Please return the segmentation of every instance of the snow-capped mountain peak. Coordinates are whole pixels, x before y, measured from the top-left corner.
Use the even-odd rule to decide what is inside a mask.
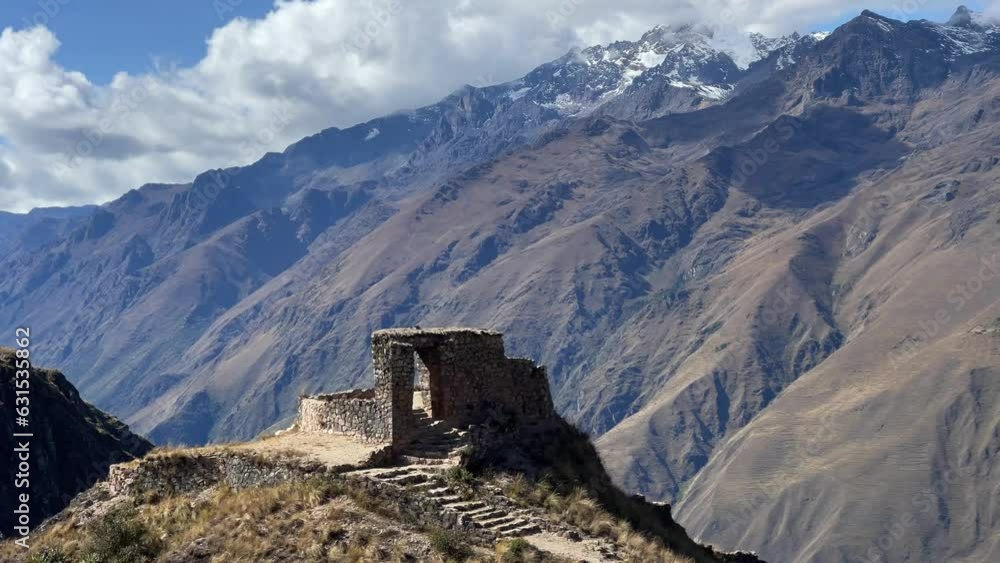
[[[797,34],[773,39],[759,34],[692,24],[675,26],[655,26],[636,41],[621,41],[574,50],[557,60],[537,68],[522,79],[509,83],[507,95],[510,100],[534,103],[565,116],[586,113],[634,88],[655,80],[663,81],[670,87],[684,89],[710,102],[721,100],[728,96],[736,82],[752,64],[769,56],[773,51],[787,47],[803,39]]]
[[[969,55],[990,50],[1000,41],[1000,27],[997,22],[979,12],[975,12],[964,6],[960,6],[952,17],[945,24],[938,24],[927,22],[942,38],[942,46],[947,47],[951,52],[950,59],[965,55]]]
[[[997,21],[980,12],[973,11],[962,4],[955,12],[945,25],[952,27],[960,27],[984,30],[989,28],[996,27]]]

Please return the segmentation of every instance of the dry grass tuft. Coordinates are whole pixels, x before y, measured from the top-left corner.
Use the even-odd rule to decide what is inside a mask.
[[[82,531],[72,518],[51,526],[38,536],[31,555],[31,563],[55,563],[83,561],[125,563],[126,559],[109,557],[110,552],[131,553],[128,563],[166,559],[173,561],[200,559],[197,554],[211,554],[217,562],[270,561],[388,561],[427,560],[431,542],[416,529],[400,532],[405,527],[395,518],[389,519],[371,514],[373,508],[390,515],[391,506],[342,480],[328,477],[315,477],[307,480],[266,487],[237,490],[221,487],[206,490],[196,495],[174,496],[136,507],[129,503],[114,511],[115,517],[106,516]],[[27,561],[26,555],[0,545],[0,561]],[[94,558],[96,548],[101,548],[101,556]]]
[[[545,508],[552,520],[572,525],[593,536],[607,538],[615,542],[628,561],[639,563],[693,563],[693,559],[676,553],[658,539],[635,530],[628,522],[611,514],[582,488],[576,488],[564,495],[557,492],[552,484],[546,480],[533,484],[522,475],[516,474],[512,476],[503,475],[494,477],[495,484],[499,485],[507,496],[525,504]]]

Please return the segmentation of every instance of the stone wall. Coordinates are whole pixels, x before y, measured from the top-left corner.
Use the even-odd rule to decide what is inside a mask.
[[[289,464],[268,463],[252,455],[227,452],[219,452],[207,455],[188,455],[176,454],[154,455],[138,461],[110,466],[108,479],[109,489],[113,495],[154,495],[162,497],[199,491],[221,482],[235,489],[257,486],[268,486],[308,475],[309,470]]]
[[[359,465],[352,464],[334,467],[315,462],[306,462],[293,458],[265,458],[255,453],[227,450],[204,452],[152,454],[140,460],[110,466],[108,477],[108,486],[112,495],[151,495],[163,497],[200,491],[217,484],[223,484],[234,489],[275,485],[284,482],[321,474],[337,474],[362,467],[386,466],[392,459],[391,447],[387,446],[374,452],[369,459]]]
[[[397,434],[409,427],[413,417],[412,409],[414,362],[414,352],[412,346],[397,342],[384,342],[373,348],[373,363],[376,383],[374,388],[300,398],[298,425],[300,431],[347,435],[369,443],[396,443],[404,437]]]
[[[372,337],[375,354],[390,343],[404,343],[410,345],[428,369],[430,409],[433,417],[464,425],[483,421],[489,411],[502,410],[515,417],[530,418],[549,418],[554,412],[545,369],[526,359],[506,358],[502,333],[473,329],[389,329],[375,332]],[[401,382],[407,375],[412,382],[413,371],[399,376]]]
[[[379,397],[376,389],[364,389],[300,398],[298,426],[300,431],[347,435],[368,443],[388,443],[391,439],[391,418]]]
[[[380,402],[384,403],[383,412],[387,412],[390,423],[389,428],[392,443],[399,443],[407,437],[407,430],[413,426],[413,403],[415,364],[414,348],[406,343],[395,341],[373,341],[373,361],[376,393]]]
[[[375,384],[373,389],[303,398],[300,405],[299,428],[303,431],[345,434],[370,442],[402,443],[410,435],[415,425],[413,414],[414,380],[419,373],[423,403],[433,418],[461,426],[481,422],[487,417],[502,412],[516,419],[547,419],[554,414],[546,371],[530,360],[506,358],[502,334],[486,330],[451,328],[447,329],[393,329],[377,331],[372,336],[372,355]]]

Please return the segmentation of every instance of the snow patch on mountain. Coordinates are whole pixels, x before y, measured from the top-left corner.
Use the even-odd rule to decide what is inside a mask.
[[[719,86],[702,84],[697,82],[685,82],[676,80],[668,82],[671,87],[686,89],[690,89],[698,91],[703,97],[718,101],[726,98],[733,90],[733,86]]]
[[[1000,28],[996,21],[978,12],[973,12],[964,6],[960,6],[954,15],[945,24],[938,24],[931,22],[924,22],[940,35],[942,39],[941,45],[950,51],[952,60],[959,57],[988,51],[994,48],[1000,36]]]
[[[701,25],[655,26],[636,41],[621,41],[574,50],[556,60],[537,68],[521,79],[502,85],[501,95],[511,102],[530,103],[555,111],[562,117],[585,114],[618,97],[644,87],[660,88],[664,86],[694,91],[706,100],[717,101],[726,99],[749,67],[780,49],[791,50],[803,38],[797,34],[772,39],[761,34]]]

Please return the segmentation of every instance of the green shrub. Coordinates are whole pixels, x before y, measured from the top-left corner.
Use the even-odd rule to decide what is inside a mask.
[[[504,563],[520,563],[535,558],[538,554],[538,550],[527,541],[522,538],[517,538],[505,542],[501,542],[497,547],[497,551],[500,561]]]
[[[128,506],[113,509],[102,518],[94,522],[88,531],[88,542],[85,550],[88,556],[87,560],[103,563],[143,563],[155,559],[162,549],[161,543],[141,521],[135,508]]]
[[[466,560],[472,555],[472,551],[462,535],[452,530],[437,529],[430,532],[429,536],[432,549],[443,556],[448,561],[456,561],[461,562]]]
[[[463,467],[453,467],[446,472],[446,479],[450,484],[470,488],[475,484],[475,476],[467,469]]]

